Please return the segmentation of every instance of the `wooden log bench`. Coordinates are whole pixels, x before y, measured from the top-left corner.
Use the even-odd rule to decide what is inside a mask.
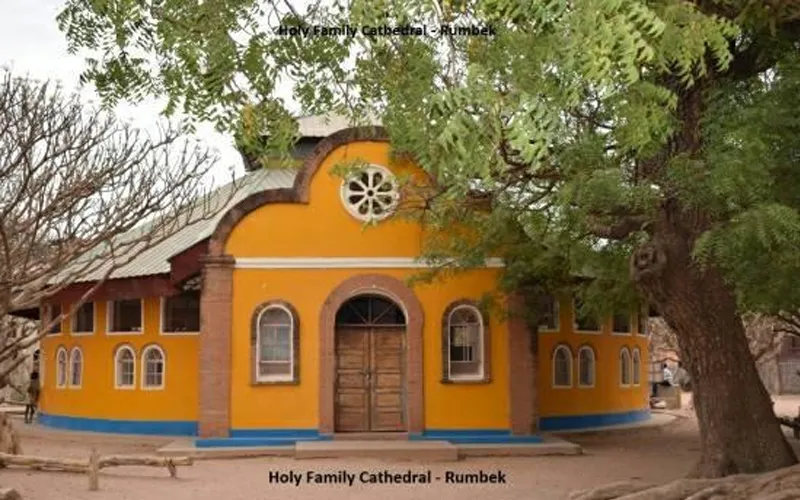
[[[123,466],[140,466],[165,467],[173,478],[177,478],[177,466],[186,466],[193,465],[193,459],[189,457],[163,457],[153,456],[119,455],[100,456],[93,448],[87,461],[75,459],[55,458],[19,455],[0,453],[0,467],[15,466],[31,468],[35,470],[71,472],[87,474],[89,481],[89,490],[94,491],[99,490],[99,481],[98,474],[101,469],[110,467]]]

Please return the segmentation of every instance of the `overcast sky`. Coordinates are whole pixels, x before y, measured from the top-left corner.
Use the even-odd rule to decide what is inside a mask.
[[[10,67],[16,76],[28,75],[37,79],[59,80],[66,88],[77,89],[79,76],[83,68],[82,57],[68,54],[66,40],[58,28],[55,18],[64,2],[60,0],[0,0],[0,66]],[[234,167],[237,175],[243,172],[242,161],[229,138],[215,132],[211,126],[200,126],[196,135],[203,143],[219,152],[221,159],[214,172],[215,183],[225,182],[226,178],[230,179],[229,168]],[[154,101],[134,106],[122,104],[115,110],[116,114],[138,127],[152,129],[159,119],[160,106]],[[90,87],[80,92],[87,102],[97,99]]]

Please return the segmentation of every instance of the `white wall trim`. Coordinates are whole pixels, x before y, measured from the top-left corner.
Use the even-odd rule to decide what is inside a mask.
[[[412,257],[242,257],[235,260],[235,268],[244,269],[278,269],[301,268],[329,269],[346,268],[424,268],[435,267],[432,264]],[[501,258],[488,258],[484,267],[493,268],[505,267]]]

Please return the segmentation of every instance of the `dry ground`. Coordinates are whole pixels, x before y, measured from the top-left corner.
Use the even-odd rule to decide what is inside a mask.
[[[26,500],[223,500],[387,499],[486,500],[544,500],[565,498],[570,491],[633,478],[660,483],[681,477],[688,471],[698,454],[697,427],[691,412],[681,411],[681,418],[664,427],[566,436],[584,447],[585,455],[570,457],[494,458],[475,458],[456,463],[384,462],[376,460],[296,460],[272,458],[200,461],[191,467],[180,467],[178,480],[169,478],[164,469],[129,467],[104,470],[100,475],[100,492],[88,492],[88,478],[79,474],[34,472],[24,469],[8,469],[0,471],[0,485],[17,488]],[[270,484],[269,471],[294,471],[302,473],[312,470],[332,472],[341,470],[378,472],[387,469],[395,472],[432,470],[434,477],[448,470],[466,472],[503,470],[507,475],[507,485],[454,485],[437,482],[431,485],[381,485],[329,486],[302,484],[298,487],[291,485]],[[14,422],[22,430],[24,454],[87,458],[90,449],[95,446],[100,453],[151,453],[170,439],[65,432],[24,425],[19,419]],[[780,414],[796,414],[800,397],[776,397],[776,411]]]

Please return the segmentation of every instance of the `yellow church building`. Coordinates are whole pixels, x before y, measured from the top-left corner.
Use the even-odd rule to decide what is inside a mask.
[[[299,120],[303,137],[296,149],[303,166],[297,169],[252,169],[219,216],[183,229],[119,269],[94,294],[41,341],[40,366],[42,377],[39,423],[53,427],[107,432],[197,436],[196,446],[259,446],[329,438],[339,433],[366,433],[466,443],[538,442],[540,432],[600,427],[648,419],[647,340],[639,315],[623,313],[606,318],[577,317],[572,297],[556,297],[542,302],[542,321],[535,343],[525,322],[513,312],[520,306],[512,295],[500,301],[506,314],[482,307],[481,297],[497,293],[502,261],[490,258],[482,266],[427,283],[408,282],[428,265],[419,258],[425,231],[419,223],[395,214],[400,199],[399,178],[425,175],[408,160],[391,158],[385,132],[379,127],[350,128],[310,117]],[[39,309],[43,321],[67,311],[91,285],[92,276],[61,291]],[[367,166],[344,178],[336,166],[356,159]]]

